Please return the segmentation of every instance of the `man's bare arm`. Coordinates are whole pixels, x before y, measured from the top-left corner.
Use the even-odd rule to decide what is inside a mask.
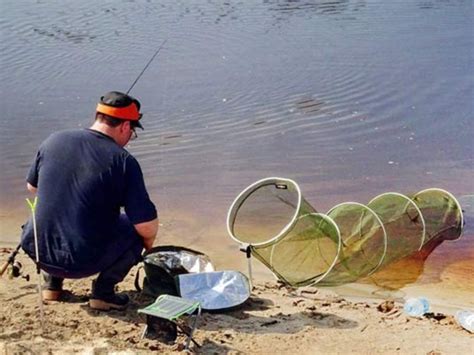
[[[28,191],[33,192],[31,193],[35,193],[37,192],[37,188],[32,185],[29,183],[27,183],[27,187]]]
[[[156,217],[155,219],[150,221],[137,224],[134,225],[135,228],[139,235],[142,237],[145,250],[148,250],[152,248],[158,231],[158,220]]]

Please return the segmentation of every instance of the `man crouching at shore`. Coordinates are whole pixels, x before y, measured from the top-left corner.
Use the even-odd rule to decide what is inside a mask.
[[[44,273],[45,285],[42,297],[47,300],[58,300],[62,293],[63,278],[84,278],[100,273],[93,283],[89,304],[91,308],[100,310],[125,309],[129,300],[127,294],[115,294],[115,285],[123,280],[129,271],[140,259],[143,248],[150,249],[154,243],[158,229],[157,210],[148,195],[139,162],[123,147],[136,136],[135,129],[142,128],[139,100],[119,92],[110,92],[103,96],[97,106],[95,121],[89,129],[63,131],[53,134],[42,143],[27,176],[27,188],[38,195],[36,214],[40,266]],[[33,224],[30,219],[23,227],[22,248],[32,259],[36,259],[35,252]],[[125,213],[121,213],[122,206]]]

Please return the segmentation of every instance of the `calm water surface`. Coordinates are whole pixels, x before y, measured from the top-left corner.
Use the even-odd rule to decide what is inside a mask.
[[[472,1],[454,0],[393,1],[137,1],[48,1],[2,0],[0,24],[1,91],[0,180],[0,242],[13,245],[18,239],[18,227],[27,216],[25,176],[39,143],[55,130],[90,126],[98,97],[108,90],[126,90],[164,39],[168,42],[132,92],[143,104],[145,131],[128,148],[142,164],[151,197],[160,209],[162,243],[182,244],[206,251],[222,267],[241,267],[242,257],[226,233],[225,223],[226,211],[237,194],[250,183],[268,176],[282,176],[298,181],[305,197],[321,213],[342,201],[366,202],[376,195],[388,191],[411,193],[432,186],[443,188],[460,197],[473,194],[473,173],[474,21]],[[473,232],[469,229],[461,240],[441,246],[427,259],[424,275],[435,274],[426,282],[473,293],[472,282]]]

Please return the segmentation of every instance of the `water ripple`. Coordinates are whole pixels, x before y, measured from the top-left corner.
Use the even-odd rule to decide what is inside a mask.
[[[26,170],[39,143],[53,130],[89,125],[98,96],[110,89],[126,90],[162,41],[168,37],[166,45],[132,91],[142,102],[145,130],[128,147],[141,161],[152,195],[166,194],[163,202],[185,212],[197,204],[203,212],[225,209],[243,181],[250,183],[266,175],[283,175],[301,180],[310,192],[326,202],[339,193],[373,195],[374,190],[425,183],[443,184],[448,189],[467,190],[472,162],[472,103],[474,85],[471,78],[472,66],[469,3],[461,1],[398,2],[391,3],[329,0],[241,2],[142,1],[95,3],[90,0],[62,3],[5,0],[2,5],[8,15],[0,18],[2,99],[1,175],[2,199],[14,199],[23,192]],[[200,203],[204,194],[209,204]],[[194,188],[197,180],[201,189]]]

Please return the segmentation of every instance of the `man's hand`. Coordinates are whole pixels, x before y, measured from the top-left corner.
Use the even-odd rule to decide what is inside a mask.
[[[155,219],[150,221],[137,224],[134,225],[135,228],[139,235],[142,237],[145,250],[148,250],[152,248],[158,231],[158,220],[157,218]]]
[[[28,191],[33,192],[31,193],[35,193],[37,192],[37,188],[32,185],[29,183],[27,183],[27,187]]]

